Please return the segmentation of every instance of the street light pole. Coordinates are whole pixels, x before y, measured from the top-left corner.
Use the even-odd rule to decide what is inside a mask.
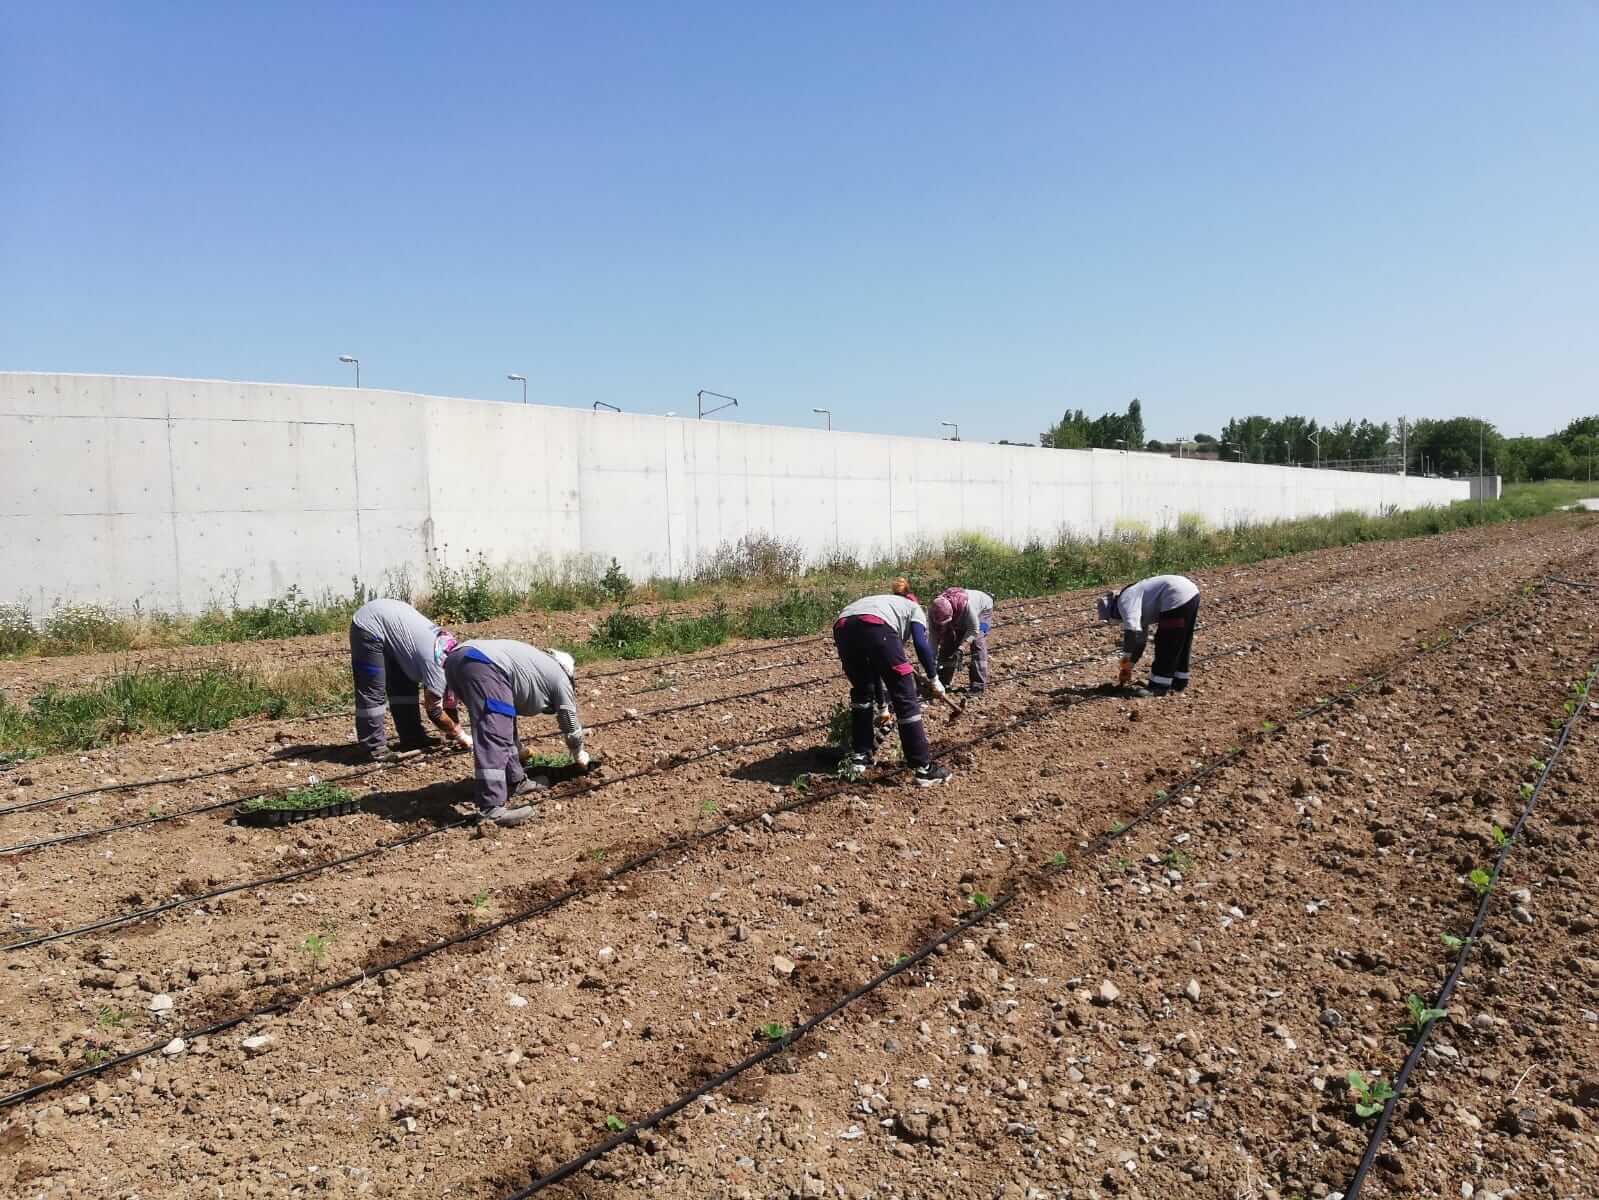
[[[831,410],[826,408],[812,408],[813,413],[820,415],[825,415],[826,421],[825,428],[830,432],[831,426]]]
[[[355,369],[355,384],[356,388],[360,388],[360,360],[356,357],[348,355],[340,355],[337,360],[344,364],[353,365]]]
[[[707,416],[731,407],[737,407],[739,402],[736,398],[702,389],[696,393],[697,405],[697,417],[701,419]],[[708,410],[703,409],[703,398],[708,395],[729,402]]]
[[[940,421],[940,426],[947,427],[954,429],[954,434],[949,440],[957,442],[961,441],[958,423],[947,421]]]
[[[1320,469],[1320,448],[1319,439],[1320,437],[1319,432],[1315,434],[1307,435],[1315,447],[1315,469]]]
[[[524,374],[517,374],[513,373],[507,375],[507,380],[515,382],[520,382],[522,386],[522,401],[525,406],[527,403],[527,389],[528,385],[527,378]]]
[[[1485,422],[1479,417],[1479,462],[1478,476],[1479,514],[1483,511],[1485,500],[1485,484],[1483,464],[1484,452]]]

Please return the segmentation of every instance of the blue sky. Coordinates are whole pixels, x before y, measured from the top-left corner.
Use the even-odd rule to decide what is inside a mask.
[[[341,383],[340,352],[362,357],[364,385],[494,399],[520,395],[505,373],[526,372],[536,402],[683,412],[701,387],[742,397],[736,419],[802,424],[829,406],[837,428],[933,434],[950,418],[971,438],[1030,440],[1066,406],[1099,412],[1141,397],[1152,437],[1216,431],[1230,414],[1302,412],[1315,418],[1484,415],[1509,432],[1544,432],[1599,405],[1599,4],[1150,4],[1122,13],[1089,5],[391,5],[39,4],[7,8],[0,30],[0,367]]]

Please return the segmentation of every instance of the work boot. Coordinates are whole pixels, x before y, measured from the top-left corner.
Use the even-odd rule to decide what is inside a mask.
[[[952,777],[952,772],[934,763],[930,763],[916,769],[914,773],[915,784],[919,787],[929,787],[944,783]]]
[[[839,773],[842,778],[856,780],[863,778],[867,771],[872,765],[872,758],[865,754],[858,753],[850,755],[841,765]]]
[[[511,792],[512,797],[517,797],[542,792],[549,789],[550,782],[547,776],[526,776]]]
[[[479,823],[491,823],[503,828],[515,827],[533,818],[536,814],[536,809],[530,805],[513,808],[509,808],[503,805],[479,813]]]

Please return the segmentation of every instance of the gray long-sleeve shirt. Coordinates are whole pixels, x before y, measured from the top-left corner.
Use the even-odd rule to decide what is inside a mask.
[[[523,642],[512,640],[474,640],[464,643],[465,647],[476,649],[498,667],[510,679],[515,709],[521,715],[555,714],[571,754],[575,754],[583,748],[583,738],[576,707],[574,686],[558,662],[547,653]]]
[[[435,656],[435,644],[444,631],[405,601],[384,598],[373,600],[359,608],[352,618],[352,625],[379,640],[398,662],[409,680],[442,697],[447,689],[442,664],[442,656]]]
[[[1118,595],[1116,607],[1122,619],[1122,629],[1127,632],[1140,633],[1157,622],[1161,614],[1180,607],[1198,595],[1198,588],[1190,579],[1180,575],[1163,575],[1148,578],[1130,585]]]
[[[928,618],[921,605],[905,597],[894,594],[880,594],[861,598],[840,612],[839,620],[863,616],[875,618],[894,629],[902,642],[911,642],[924,670],[931,679],[936,675],[936,660],[929,642],[927,632]]]
[[[957,645],[978,634],[982,624],[990,620],[994,607],[993,597],[985,592],[966,588],[967,605],[954,624],[954,635]]]

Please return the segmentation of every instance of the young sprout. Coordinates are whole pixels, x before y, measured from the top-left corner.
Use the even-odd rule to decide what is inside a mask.
[[[971,904],[981,911],[987,911],[992,905],[992,899],[988,894],[982,891],[975,891],[968,897]]]
[[[1458,950],[1464,946],[1470,939],[1464,939],[1456,935],[1448,933],[1444,933],[1440,935],[1443,943],[1446,947],[1452,950]]]
[[[1406,1027],[1418,1036],[1425,1026],[1437,1019],[1447,1015],[1448,1009],[1428,1007],[1416,994],[1409,994],[1405,1000],[1410,1021]]]
[[[606,1129],[612,1132],[622,1132],[627,1126],[617,1114],[607,1114],[604,1124]]]
[[[122,1028],[128,1020],[128,1014],[123,1010],[113,1008],[109,1006],[104,1006],[99,1009],[97,1016],[97,1023],[105,1028]]]
[[[1349,1089],[1354,1098],[1354,1107],[1357,1115],[1363,1119],[1367,1119],[1382,1111],[1385,1102],[1393,1096],[1393,1089],[1387,1081],[1378,1079],[1368,1082],[1360,1071],[1351,1071],[1345,1076]]]
[[[1124,831],[1127,827],[1126,823],[1120,820],[1116,820],[1109,826],[1109,833],[1113,835],[1118,835]]]
[[[313,973],[322,966],[330,946],[336,940],[334,927],[328,922],[324,921],[320,933],[307,934],[301,946],[302,953],[307,956]]]
[[[769,1022],[759,1026],[758,1032],[769,1041],[777,1041],[783,1038],[788,1032],[787,1028],[779,1022]]]
[[[1475,868],[1468,875],[1467,880],[1478,896],[1484,895],[1491,890],[1494,882],[1489,872],[1482,868]]]
[[[595,847],[590,849],[587,853],[587,858],[596,863],[602,862],[606,856],[606,851],[602,848]]]
[[[1509,839],[1505,831],[1496,825],[1491,825],[1491,835],[1493,843],[1496,847],[1503,847],[1508,843]]]
[[[1261,730],[1266,733],[1274,732],[1278,726],[1270,720],[1263,720],[1261,724]]]
[[[701,802],[700,811],[703,815],[714,815],[717,811],[717,803],[713,800],[707,799]]]
[[[1056,851],[1051,857],[1046,865],[1053,867],[1064,867],[1067,862],[1066,854],[1062,851]]]
[[[470,897],[470,903],[474,913],[481,913],[486,906],[488,901],[488,893],[486,889],[479,891]]]
[[[1170,868],[1185,873],[1193,867],[1194,861],[1192,856],[1179,849],[1172,849],[1164,855],[1163,862]]]

